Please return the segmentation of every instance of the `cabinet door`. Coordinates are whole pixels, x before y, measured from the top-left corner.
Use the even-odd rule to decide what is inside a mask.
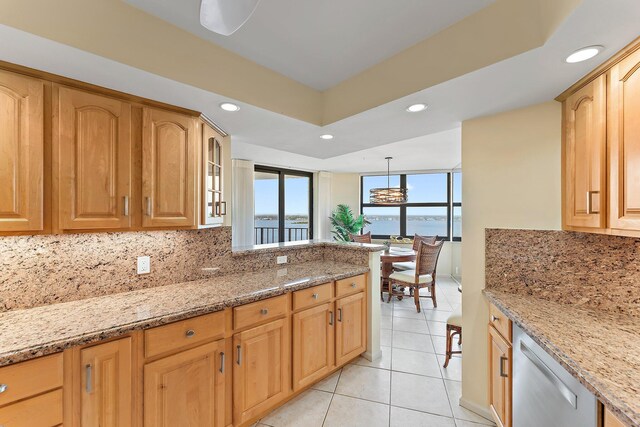
[[[58,225],[61,230],[88,229],[121,229],[130,227],[129,205],[131,178],[131,104],[114,99],[57,85],[54,90],[54,172],[57,178],[57,203]]]
[[[224,426],[225,390],[225,377],[224,354],[225,340],[220,340],[173,355],[145,365],[144,370],[144,427],[172,427],[176,426],[191,427]]]
[[[158,109],[144,108],[143,115],[142,169],[143,185],[143,206],[144,212],[143,227],[160,227],[195,226],[196,166],[196,139],[194,118]]]
[[[132,425],[132,386],[133,378],[131,337],[89,347],[81,350],[80,355],[82,377],[81,384],[82,388],[80,402],[81,426],[124,427]]]
[[[293,314],[293,387],[296,391],[314,382],[328,373],[333,368],[335,355],[334,348],[334,322],[333,303],[328,303]]]
[[[290,394],[290,342],[289,319],[281,319],[239,333],[234,336],[234,387],[233,391],[234,419],[234,424],[238,425],[254,417],[277,404]]]
[[[339,366],[344,364],[351,360],[366,350],[366,301],[364,291],[350,296],[336,300],[336,365]]]
[[[43,229],[43,138],[44,114],[43,110],[44,94],[44,82],[0,70],[0,232],[29,231],[39,231]]]
[[[601,76],[568,98],[564,103],[564,113],[565,137],[564,141],[565,217],[566,226],[579,227],[606,228],[606,121],[605,76]]]
[[[640,230],[640,51],[637,51],[611,69],[608,76],[609,88],[608,137],[609,145],[610,167],[610,228],[632,230]]]
[[[222,137],[212,127],[205,123],[202,124],[203,172],[201,212],[203,225],[221,224],[226,213],[226,202],[223,201],[223,158]]]
[[[497,331],[493,326],[489,326],[489,391],[490,407],[496,422],[500,427],[511,427],[511,399],[512,387],[511,382],[512,368],[512,347]]]

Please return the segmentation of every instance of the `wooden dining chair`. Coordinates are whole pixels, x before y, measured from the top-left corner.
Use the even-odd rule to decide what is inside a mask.
[[[461,309],[456,309],[448,318],[446,324],[446,338],[445,361],[443,367],[447,368],[449,362],[453,354],[461,354],[463,350],[453,350],[453,340],[456,335],[458,336],[458,346],[462,345],[462,314]]]
[[[350,234],[350,237],[352,242],[363,243],[372,243],[371,232],[369,232],[365,234]]]
[[[438,236],[421,236],[415,233],[412,248],[415,252],[418,250],[420,242],[423,242],[431,244],[435,244],[437,240]],[[416,266],[415,261],[408,261],[406,262],[401,262],[393,263],[394,270],[415,270]]]
[[[399,271],[392,273],[389,277],[390,285],[391,290],[395,284],[400,287],[408,287],[413,291],[413,295],[417,312],[421,312],[419,288],[428,288],[430,295],[425,297],[432,299],[434,307],[437,307],[436,292],[436,271],[439,255],[443,245],[443,240],[434,244],[420,242],[416,259],[416,270]],[[389,292],[389,302],[393,294],[393,292]]]

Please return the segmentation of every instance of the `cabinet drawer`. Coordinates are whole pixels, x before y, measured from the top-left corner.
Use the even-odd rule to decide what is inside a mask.
[[[352,277],[336,281],[336,297],[347,295],[354,293],[363,291],[365,289],[366,285],[365,275],[361,275]]]
[[[329,301],[332,297],[332,283],[328,283],[316,286],[306,289],[293,292],[293,309],[296,310],[305,308]]]
[[[61,425],[63,420],[63,391],[60,389],[32,398],[28,399],[0,408],[0,420],[6,427],[48,427]]]
[[[512,341],[512,324],[510,320],[494,305],[490,304],[489,310],[490,314],[489,319],[489,324],[495,327],[495,328],[510,344]]]
[[[6,386],[5,391],[0,393],[0,406],[4,405],[57,388],[62,387],[63,379],[63,359],[62,352],[54,355],[44,357],[0,368],[0,385]]]
[[[224,336],[225,328],[224,310],[218,312],[192,318],[147,330],[144,332],[145,354],[147,358],[168,352],[179,350],[188,346],[215,339]]]
[[[282,296],[271,298],[234,308],[234,329],[241,329],[261,323],[265,321],[278,318],[286,315],[287,311],[287,294]]]

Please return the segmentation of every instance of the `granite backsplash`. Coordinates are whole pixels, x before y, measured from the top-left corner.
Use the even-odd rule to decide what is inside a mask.
[[[485,268],[486,287],[518,294],[535,296],[542,299],[594,309],[640,317],[640,239],[635,238],[575,232],[502,229],[486,229]]]
[[[231,226],[197,230],[132,232],[0,237],[0,312],[86,298],[207,278],[214,274],[226,274],[245,271],[253,271],[276,266],[276,252],[260,252],[231,256]],[[343,261],[366,266],[368,254],[358,251],[318,246],[294,248],[280,251],[288,256],[288,263],[295,263],[338,258]],[[136,275],[136,257],[144,255],[151,256],[151,273],[146,275]],[[206,268],[218,268],[208,272]]]

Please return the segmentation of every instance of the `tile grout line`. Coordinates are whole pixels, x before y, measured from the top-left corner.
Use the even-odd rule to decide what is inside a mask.
[[[324,426],[325,425],[329,410],[330,410],[333,399],[336,393],[334,392],[338,389],[337,388],[339,382],[344,368],[341,368],[338,375],[338,379],[332,393],[331,399],[324,416],[322,426]]]

